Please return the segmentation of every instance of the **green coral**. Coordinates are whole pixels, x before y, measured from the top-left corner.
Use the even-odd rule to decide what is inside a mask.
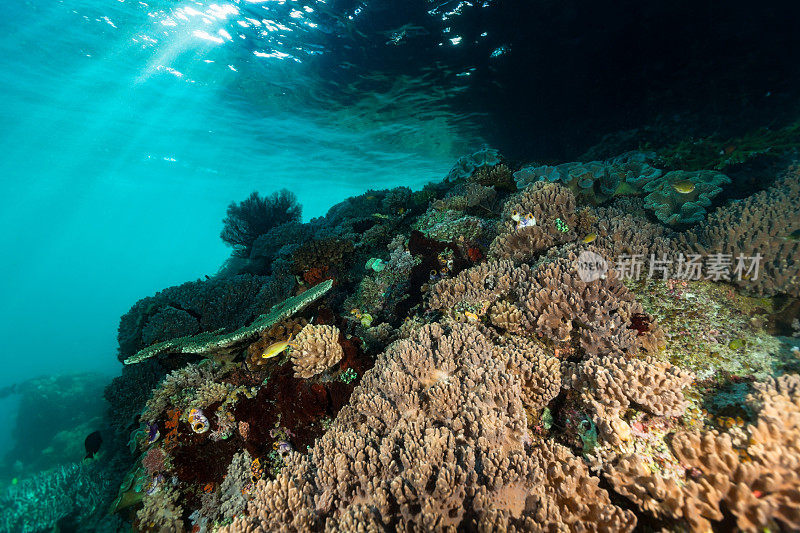
[[[228,333],[224,333],[220,330],[170,340],[155,344],[138,352],[124,361],[126,365],[135,364],[164,353],[181,353],[206,355],[214,353],[228,353],[245,344],[254,340],[263,331],[298,312],[327,293],[333,285],[333,280],[327,280],[298,295],[287,299],[283,302],[275,306],[267,313],[261,315],[249,325]]]
[[[712,204],[712,199],[722,191],[722,185],[730,184],[731,180],[724,174],[709,170],[699,171],[672,171],[643,185],[643,191],[648,193],[645,197],[645,206],[653,211],[659,220],[674,227],[686,226],[702,221],[705,217],[707,210]],[[693,191],[686,193],[679,192],[675,185],[689,182],[693,183]]]
[[[647,154],[636,152],[630,152],[607,161],[571,162],[553,166],[531,166],[522,168],[513,174],[518,188],[524,188],[538,181],[558,182],[570,189],[579,201],[589,203],[602,203],[615,196],[637,193],[642,185],[660,176],[662,172],[646,163]]]
[[[339,378],[343,383],[348,384],[352,383],[358,376],[357,372],[352,368],[348,368],[340,374]]]

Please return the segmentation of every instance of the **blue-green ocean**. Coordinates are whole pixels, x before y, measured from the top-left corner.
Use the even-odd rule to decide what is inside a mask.
[[[287,358],[252,362],[243,345],[232,356],[164,349],[134,370],[121,362],[165,340],[240,328],[277,303],[332,279],[331,294],[301,314],[306,323],[337,325],[346,361],[311,384],[292,378],[268,404],[277,406],[291,388],[327,397],[324,414],[307,414],[316,429],[285,424],[285,437],[256,437],[254,417],[237,419],[243,445],[254,458],[270,446],[312,446],[348,399],[352,389],[390,343],[406,336],[405,324],[453,320],[497,330],[504,340],[516,330],[499,328],[488,305],[512,296],[494,296],[467,308],[433,309],[432,286],[495,258],[531,266],[593,243],[619,255],[690,251],[691,245],[732,254],[763,252],[767,279],[775,283],[724,285],[749,323],[731,326],[715,313],[729,305],[725,291],[627,284],[645,308],[602,315],[643,336],[652,320],[666,331],[665,362],[688,365],[705,387],[694,398],[721,391],[737,398],[714,412],[714,400],[694,405],[724,431],[728,419],[754,423],[757,415],[741,406],[753,382],[797,370],[789,351],[800,333],[796,251],[800,227],[788,207],[780,227],[746,218],[753,195],[774,187],[791,196],[800,145],[800,7],[788,2],[635,1],[475,0],[28,0],[0,2],[0,428],[1,531],[169,531],[140,517],[160,482],[179,492],[183,513],[174,521],[191,531],[212,531],[233,519],[189,518],[202,510],[201,493],[216,494],[234,454],[234,436],[203,452],[225,458],[225,466],[189,469],[180,457],[199,457],[183,404],[184,453],[160,470],[142,466],[144,434],[159,446],[170,428],[169,411],[139,419],[151,390],[169,374],[205,359],[231,372],[225,384],[266,389],[292,366]],[[599,422],[568,403],[575,398],[564,391],[544,411],[528,413],[532,436],[553,439],[590,464],[585,431]],[[576,199],[575,219],[535,217],[546,201],[520,212],[511,205],[535,182],[558,183]],[[538,223],[559,237],[532,255],[499,252],[498,238]],[[577,334],[594,326],[577,317],[564,338],[530,335],[568,365],[587,361]],[[262,229],[240,241],[224,236],[253,191],[266,200]],[[687,527],[679,514],[655,513],[620,489],[611,499],[638,519],[639,527]],[[273,292],[248,315],[210,319],[226,298],[243,306],[242,277]],[[710,172],[672,176],[661,189],[635,188],[630,165],[659,172]],[[705,312],[658,306],[688,293],[708,304]],[[727,531],[738,511],[731,507],[712,522],[714,531]],[[201,296],[157,292],[195,280]],[[275,198],[284,189],[301,209],[288,216]],[[692,337],[692,357],[668,343]],[[457,530],[474,530],[479,519],[468,513]],[[77,495],[83,486],[99,495],[89,505]],[[626,417],[636,434],[651,418]],[[406,523],[383,516],[387,532]],[[729,238],[740,219],[753,227]],[[789,532],[797,522],[769,522]],[[314,522],[321,531],[333,511]],[[629,178],[611,180],[623,166]],[[222,428],[208,411],[212,432]],[[726,353],[708,364],[703,355]],[[269,233],[285,221],[285,233]]]

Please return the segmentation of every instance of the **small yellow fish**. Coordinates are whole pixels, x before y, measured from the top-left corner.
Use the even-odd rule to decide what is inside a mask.
[[[597,233],[591,233],[587,235],[582,239],[582,243],[589,244],[595,241],[597,237]]]
[[[374,195],[370,195],[365,197],[366,200],[374,200],[377,198]]]
[[[695,185],[692,181],[688,180],[680,180],[680,181],[673,183],[672,186],[677,193],[684,194],[689,194],[695,190]]]
[[[480,320],[478,316],[474,313],[469,311],[465,311],[464,314],[468,321],[473,322],[477,322]]]
[[[511,216],[512,220],[516,221],[514,222],[519,222],[521,219],[522,218],[520,214],[517,210],[513,210]]]
[[[267,347],[263,352],[261,358],[268,359],[276,356],[288,349],[290,347],[295,348],[299,347],[297,345],[291,342],[291,335],[286,341],[282,341],[274,343]]]
[[[379,213],[374,213],[373,216],[380,219],[388,219],[389,217],[387,215]]]

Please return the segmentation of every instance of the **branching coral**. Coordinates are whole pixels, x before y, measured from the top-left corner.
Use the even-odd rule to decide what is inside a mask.
[[[566,257],[556,258],[531,270],[526,264],[520,267],[518,275],[519,282],[515,286],[520,307],[523,313],[522,325],[524,329],[544,336],[556,342],[568,342],[574,334],[586,355],[595,355],[615,352],[632,353],[642,348],[655,353],[663,344],[663,335],[659,328],[649,319],[650,326],[647,331],[639,331],[631,327],[631,319],[634,314],[648,316],[626,287],[619,280],[614,271],[609,271],[604,278],[588,282],[581,281],[575,266],[577,258],[574,253],[569,253]]]
[[[658,416],[681,416],[688,405],[681,391],[693,381],[693,375],[669,364],[660,362],[652,358],[642,359],[630,359],[622,355],[610,355],[590,359],[580,364],[570,377],[572,388],[579,392],[584,403],[593,416],[596,425],[602,438],[615,444],[632,439],[630,426],[621,418],[632,403],[642,410]]]
[[[162,484],[155,492],[144,499],[144,505],[136,514],[138,529],[142,531],[150,531],[164,533],[178,533],[185,530],[182,516],[183,510],[177,502],[179,494],[175,488]]]
[[[466,306],[472,308],[478,308],[485,312],[493,301],[509,292],[512,287],[512,278],[515,268],[511,261],[489,261],[463,271],[453,278],[442,280],[434,285],[429,298],[429,305],[432,310],[451,310],[459,306]]]
[[[538,182],[510,198],[503,207],[500,233],[490,246],[490,257],[523,261],[530,259],[553,246],[574,240],[576,236],[574,229],[577,222],[575,197],[568,189],[556,184],[544,182]],[[533,217],[532,222],[520,223],[529,214]]]
[[[470,176],[469,181],[488,187],[492,187],[497,191],[512,192],[516,192],[517,188],[514,178],[510,169],[505,164],[501,164],[491,167],[482,167],[478,169]]]
[[[338,341],[339,337],[339,330],[335,326],[313,325],[309,324],[303,328],[294,340],[296,347],[292,349],[291,355],[296,377],[310,378],[326,370],[339,362],[345,353]]]
[[[519,380],[506,372],[506,363],[491,356],[492,347],[476,328],[459,324],[449,334],[436,324],[423,327],[415,338],[396,342],[380,357],[329,430],[306,456],[293,456],[275,480],[258,485],[246,517],[236,519],[229,530],[266,531],[275,529],[306,530],[324,527],[328,530],[389,528],[394,530],[463,528],[482,530],[577,527],[587,524],[612,531],[629,531],[636,522],[632,514],[615,507],[580,460],[559,445],[543,444],[526,453],[524,443],[528,438]]]
[[[671,254],[672,248],[671,233],[664,227],[619,209],[611,208],[597,208],[598,219],[596,233],[597,237],[594,244],[611,252],[614,257],[620,257],[626,254],[630,256],[638,255],[645,259],[653,255],[658,259]]]
[[[224,481],[220,486],[220,497],[221,501],[220,512],[223,518],[230,519],[239,514],[245,509],[249,495],[249,491],[253,485],[251,478],[251,472],[252,458],[246,450],[239,453],[235,454],[230,464]]]
[[[186,393],[214,384],[214,380],[217,370],[210,364],[189,364],[170,373],[166,377],[153,392],[141,417],[142,421],[149,423],[153,422],[180,398],[187,398]],[[188,403],[178,404],[179,409],[186,410]]]
[[[772,187],[743,200],[733,202],[714,211],[703,224],[681,236],[680,242],[683,248],[706,254],[718,253],[727,254],[731,259],[730,277],[732,282],[760,294],[771,295],[782,293],[800,297],[800,241],[792,238],[792,233],[800,229],[800,204],[797,200],[800,196],[800,170],[793,168],[787,176]],[[761,256],[757,277],[755,270],[748,272],[751,262],[747,261],[739,274],[734,274],[740,254],[748,257]]]

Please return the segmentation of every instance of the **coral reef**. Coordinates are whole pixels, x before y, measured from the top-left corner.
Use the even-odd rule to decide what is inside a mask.
[[[574,231],[577,221],[576,204],[574,196],[569,190],[557,184],[538,182],[509,198],[503,208],[501,217],[503,221],[499,234],[490,246],[489,253],[490,257],[520,261],[528,260],[553,246],[574,240],[576,236]],[[530,215],[532,223],[524,224],[520,221]]]
[[[222,329],[233,330],[244,326],[289,295],[274,292],[273,278],[248,275],[240,275],[228,278],[215,278],[185,283],[179,286],[167,288],[152,296],[140,300],[121,318],[118,331],[119,351],[118,358],[123,361],[144,348],[159,343],[204,332],[210,332]]]
[[[414,339],[398,341],[382,354],[328,431],[305,456],[293,455],[287,467],[272,481],[259,483],[248,507],[248,516],[237,518],[227,531],[268,531],[284,528],[301,531],[324,528],[328,530],[389,528],[393,530],[467,528],[482,530],[576,527],[583,522],[616,531],[631,530],[636,521],[631,513],[614,506],[584,465],[560,445],[544,444],[526,450],[529,439],[520,393],[521,383],[507,374],[501,360],[485,357],[492,347],[474,326],[459,325],[448,334],[436,324],[423,327]]]
[[[678,241],[686,249],[691,249],[704,254],[721,253],[731,258],[729,273],[730,281],[758,294],[769,295],[783,293],[798,297],[800,293],[800,243],[792,234],[800,228],[800,204],[796,201],[800,194],[800,170],[794,166],[784,178],[771,187],[748,198],[720,207],[710,215],[707,221],[691,231],[683,233]],[[754,257],[760,255],[759,271],[750,271],[751,261],[739,266],[739,256]]]
[[[7,489],[5,493],[0,495],[0,530],[25,533],[57,529],[60,524],[65,527],[69,524],[77,530],[95,530],[103,519],[109,501],[106,500],[110,483],[107,475],[95,460],[84,463],[74,463],[41,473],[23,480]]]
[[[792,199],[800,196],[796,170],[769,190],[720,208],[691,232],[680,229],[703,216],[728,178],[713,171],[665,172],[653,166],[653,153],[629,152],[610,160],[513,169],[488,149],[460,159],[448,178],[415,192],[406,187],[365,193],[333,206],[326,216],[304,224],[294,221],[259,229],[250,244],[241,244],[218,277],[170,289],[137,303],[120,324],[120,346],[127,366],[107,395],[112,401],[116,438],[130,432],[122,482],[112,507],[115,517],[141,531],[651,531],[792,531],[800,528],[797,468],[800,463],[800,377],[800,361],[788,336],[798,312],[795,264],[797,234]],[[734,245],[765,256],[764,278],[681,280],[666,275],[626,276],[620,269],[624,257],[660,258],[682,252],[731,253]],[[782,297],[750,297],[727,281]],[[586,273],[586,258],[618,267]]]
[[[467,178],[472,175],[475,170],[484,167],[492,167],[500,163],[499,151],[489,148],[484,148],[474,153],[461,157],[456,162],[446,177],[450,180],[455,180]]]
[[[611,353],[633,353],[642,348],[653,354],[663,348],[663,333],[612,270],[603,278],[588,283],[581,280],[575,267],[577,256],[571,251],[568,255],[545,262],[532,271],[526,264],[520,268],[515,289],[518,305],[522,313],[521,327],[556,342],[570,344],[574,339],[585,354],[592,355]],[[635,329],[631,320],[637,315],[646,316],[649,326],[642,330]]]
[[[535,166],[525,167],[513,173],[518,188],[525,188],[539,182],[552,183],[558,182],[568,188],[580,202],[590,204],[604,203],[619,195],[644,194],[646,207],[654,212],[657,218],[664,223],[677,227],[688,226],[703,220],[707,210],[712,204],[712,199],[722,191],[721,185],[732,183],[730,178],[716,171],[706,170],[664,172],[648,164],[652,159],[649,155],[639,152],[628,152],[607,161],[574,162],[553,166]]]

